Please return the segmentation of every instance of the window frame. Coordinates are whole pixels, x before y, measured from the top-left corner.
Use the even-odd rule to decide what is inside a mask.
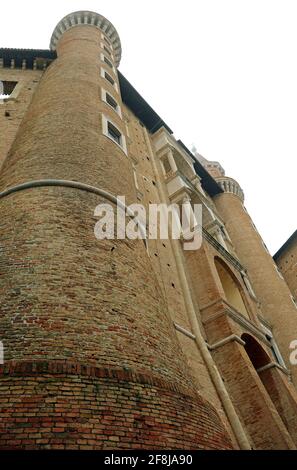
[[[126,138],[123,132],[119,127],[119,126],[114,123],[110,118],[103,114],[102,115],[102,119],[103,135],[107,137],[108,138],[120,148],[124,153],[127,157],[127,151]],[[112,137],[112,136],[109,132],[109,124],[120,134],[119,141],[118,141]]]
[[[101,37],[106,43],[110,48],[113,52],[113,47],[110,40],[107,38],[105,34],[101,33]]]
[[[105,79],[116,91],[118,94],[119,92],[118,86],[117,82],[107,70],[103,67],[101,67],[101,77]],[[113,83],[108,79],[106,77],[106,73],[113,81]]]
[[[103,88],[101,88],[101,95],[102,101],[108,105],[122,120],[122,114],[121,107],[116,98],[108,91]],[[108,100],[107,96],[108,96],[113,100],[116,105],[116,107],[109,103]]]
[[[105,56],[105,55],[102,51],[101,54],[101,61],[105,64],[115,73],[115,68],[111,60],[109,60],[109,58]]]

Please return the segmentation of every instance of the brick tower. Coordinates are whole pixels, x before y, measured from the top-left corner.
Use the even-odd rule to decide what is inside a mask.
[[[274,334],[286,366],[290,370],[290,362],[289,358],[291,351],[289,346],[297,337],[296,304],[288,286],[285,280],[268,250],[245,207],[243,192],[239,185],[234,179],[221,175],[217,179],[224,189],[224,193],[215,197],[215,204],[225,223],[239,257],[247,269],[257,297],[261,307],[263,316],[273,327]],[[297,387],[297,370],[294,366],[291,371],[293,383]]]
[[[88,12],[76,12],[65,17],[55,28],[51,41],[51,56],[58,55],[36,81],[41,58],[34,58],[33,70],[23,75],[25,81],[32,80],[34,92],[20,124],[8,132],[7,154],[0,172],[1,277],[0,286],[1,305],[0,338],[4,338],[5,362],[1,369],[0,388],[1,397],[6,396],[1,416],[0,448],[49,449],[175,448],[224,449],[232,447],[230,435],[214,407],[199,393],[168,312],[168,307],[153,268],[151,256],[142,240],[97,240],[94,235],[94,209],[99,203],[112,201],[119,195],[124,195],[128,203],[138,200],[127,143],[129,136],[121,113],[122,103],[117,69],[121,54],[120,39],[113,25],[99,14]],[[9,102],[14,114],[18,100]]]

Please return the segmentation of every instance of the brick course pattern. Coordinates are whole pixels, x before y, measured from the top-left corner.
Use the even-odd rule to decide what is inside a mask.
[[[0,292],[1,302],[0,337],[4,339],[5,362],[0,381],[0,393],[3,400],[0,448],[81,448],[206,448],[228,449],[233,447],[229,434],[215,410],[197,391],[197,384],[177,337],[167,305],[149,254],[142,240],[97,240],[94,235],[94,209],[100,203],[107,201],[86,191],[60,187],[41,187],[20,191],[1,199],[1,273]],[[80,25],[65,31],[57,45],[58,57],[45,72],[34,94],[1,169],[0,190],[34,180],[55,178],[76,181],[103,189],[114,195],[126,195],[128,205],[137,199],[131,162],[122,149],[102,133],[102,114],[106,116],[126,135],[125,124],[112,108],[101,101],[101,87],[108,88],[101,74],[101,32],[92,26]]]
[[[102,369],[73,363],[59,362],[33,362],[7,365],[1,372],[0,404],[1,402],[0,449],[79,449],[84,450],[115,449],[231,449],[230,441],[213,408],[196,396],[185,395],[180,391],[179,396],[175,387],[170,387],[165,380],[155,380],[151,377],[122,370]]]

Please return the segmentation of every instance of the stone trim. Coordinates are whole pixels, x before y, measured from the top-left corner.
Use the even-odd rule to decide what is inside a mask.
[[[271,362],[262,367],[261,367],[256,371],[259,373],[263,371],[268,370],[272,368],[276,368],[280,370],[282,372],[287,375],[290,375],[290,373],[287,368],[283,367],[279,364],[275,362]]]
[[[238,336],[235,334],[233,334],[215,343],[210,345],[210,344],[207,345],[209,350],[212,351],[229,343],[235,341],[244,346],[245,344],[245,342]]]
[[[244,193],[237,181],[236,182],[233,178],[227,177],[219,177],[221,178],[217,178],[217,182],[226,194],[227,193],[231,193],[238,197],[243,203],[244,199]]]
[[[195,340],[196,338],[196,336],[192,333],[187,330],[176,323],[174,322],[173,321],[175,329],[178,331],[191,339]]]
[[[206,239],[209,243],[211,245],[230,263],[241,273],[242,272],[246,273],[246,269],[242,266],[238,259],[236,258],[227,251],[204,227],[202,227],[203,235],[204,239]]]
[[[104,190],[84,183],[67,180],[45,179],[47,180],[37,180],[24,183],[12,187],[0,192],[0,199],[8,196],[14,193],[28,189],[31,189],[41,187],[64,187],[86,191],[102,197],[107,199],[113,203],[113,204],[118,205],[124,210],[125,210],[130,217],[135,220],[135,216],[134,212],[129,209],[122,201],[115,196],[108,192]],[[146,228],[138,220],[138,224],[142,233],[143,241],[145,245],[148,251],[148,245],[146,237]]]
[[[69,14],[64,17],[56,26],[53,32],[50,43],[50,49],[55,52],[56,46],[63,33],[72,28],[76,26],[90,25],[95,27],[102,31],[110,41],[113,47],[115,57],[115,61],[118,68],[120,62],[122,49],[120,39],[117,31],[110,21],[101,15],[97,13],[89,11],[78,11]]]
[[[211,315],[207,318],[202,321],[204,325],[211,322],[224,315],[229,317],[237,323],[249,331],[268,346],[270,347],[270,343],[267,340],[262,330],[261,330],[249,320],[242,315],[238,312],[229,307],[229,305],[224,301],[225,305],[222,310]],[[205,311],[206,309],[215,304],[223,301],[219,300],[203,308],[201,308],[201,312]]]

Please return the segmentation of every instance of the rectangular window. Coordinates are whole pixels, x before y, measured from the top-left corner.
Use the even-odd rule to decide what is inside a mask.
[[[114,141],[120,145],[121,145],[122,138],[122,134],[121,133],[112,123],[108,121],[108,134]]]
[[[114,86],[115,85],[115,81],[106,71],[104,74],[104,78],[112,85]]]
[[[101,77],[108,81],[113,87],[116,91],[118,94],[119,92],[118,85],[116,81],[107,70],[103,67],[101,67]]]
[[[104,55],[104,59],[103,59],[106,64],[112,69],[113,69],[113,65],[109,59],[105,56]]]
[[[111,47],[111,43],[109,41],[104,35],[103,37],[104,41]]]
[[[117,111],[118,107],[118,105],[114,98],[108,93],[106,93],[106,102],[111,106]]]
[[[103,135],[104,135],[110,139],[117,145],[121,148],[123,152],[127,155],[127,148],[125,135],[123,133],[108,117],[103,114],[102,115],[102,125]]]
[[[112,56],[112,54],[106,46],[104,46],[104,50],[111,58]]]
[[[113,109],[119,116],[122,120],[122,115],[121,108],[115,98],[103,88],[101,90],[101,95],[102,101],[103,101],[113,108]]]

